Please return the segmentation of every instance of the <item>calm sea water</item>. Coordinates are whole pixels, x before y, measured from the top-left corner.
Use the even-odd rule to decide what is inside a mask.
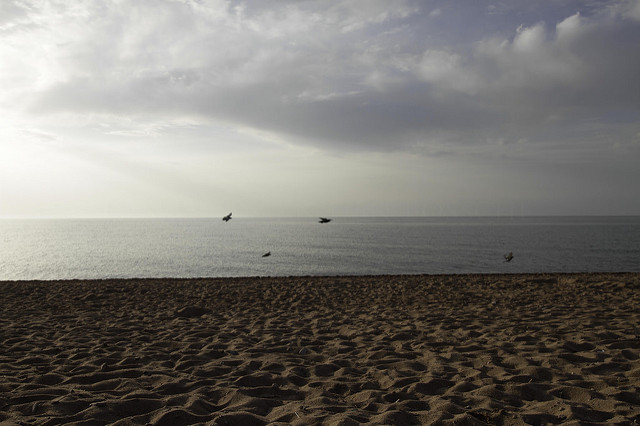
[[[567,272],[640,272],[640,217],[540,217],[490,218],[335,218],[330,224],[319,224],[315,218],[265,219],[235,217],[227,224],[219,219],[174,219],[0,220],[0,280],[154,277],[210,277],[257,276],[478,273]],[[506,252],[513,252],[514,260],[508,263],[502,258]],[[273,254],[269,257],[262,257],[268,250]]]

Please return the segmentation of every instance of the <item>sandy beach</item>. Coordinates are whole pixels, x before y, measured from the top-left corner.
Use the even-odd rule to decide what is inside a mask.
[[[479,424],[634,424],[640,421],[640,273],[602,274],[434,275],[406,276],[106,280],[90,281],[0,282],[0,424],[76,425],[127,424],[179,425],[186,424],[254,425],[271,424]]]

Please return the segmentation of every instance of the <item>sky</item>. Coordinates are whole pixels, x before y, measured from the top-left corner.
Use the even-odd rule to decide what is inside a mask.
[[[640,215],[640,0],[493,0],[346,0],[324,1],[303,0],[245,1],[195,0],[1,0],[0,5],[0,217],[220,217],[232,211],[235,216],[445,216]]]

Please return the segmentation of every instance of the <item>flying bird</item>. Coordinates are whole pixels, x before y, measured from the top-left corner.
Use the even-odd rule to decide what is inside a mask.
[[[232,213],[229,213],[229,214],[223,217],[222,220],[226,222],[227,222],[232,219]]]
[[[267,257],[271,255],[271,252],[270,251],[262,255],[262,257]]]
[[[512,253],[513,252],[509,252],[509,253],[504,255],[505,260],[506,262],[510,262],[513,258],[514,257]]]
[[[332,219],[321,217],[319,217],[319,223],[327,223],[331,222]]]

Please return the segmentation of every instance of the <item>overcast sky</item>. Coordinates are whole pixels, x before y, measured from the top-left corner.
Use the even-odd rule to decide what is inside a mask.
[[[640,214],[640,1],[547,0],[457,0],[231,1],[209,0],[1,0],[0,5],[0,217],[218,217],[232,211],[234,216],[475,215]]]

